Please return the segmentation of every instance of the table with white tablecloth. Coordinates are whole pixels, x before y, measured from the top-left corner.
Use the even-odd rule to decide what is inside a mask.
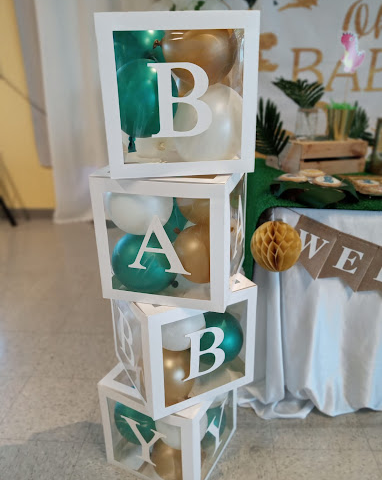
[[[333,416],[367,408],[382,410],[382,295],[376,291],[355,292],[339,278],[313,279],[303,266],[298,263],[290,269],[281,273],[268,272],[255,264],[254,280],[258,287],[258,299],[254,382],[241,391],[241,403],[251,405],[262,418],[290,417],[305,417],[315,405],[323,413]],[[301,214],[343,232],[382,246],[382,216],[380,212],[334,210],[273,208],[268,210],[269,220],[281,220],[294,227]]]

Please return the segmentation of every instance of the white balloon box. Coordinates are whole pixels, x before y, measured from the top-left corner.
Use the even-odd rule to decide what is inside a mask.
[[[105,298],[223,312],[230,301],[235,283],[244,259],[246,174],[216,175],[204,177],[180,177],[131,180],[110,178],[109,168],[105,167],[90,175],[90,187],[103,294]]]
[[[122,365],[118,364],[114,369],[99,382],[98,387],[107,458],[108,462],[126,470],[138,477],[147,480],[156,480],[172,478],[179,480],[206,480],[209,476],[236,429],[236,390],[230,391],[223,397],[212,397],[208,400],[156,421],[151,418],[147,412],[140,412],[135,408],[141,403],[135,389],[130,384]]]
[[[224,395],[230,391],[253,381],[257,286],[244,277],[240,276],[230,304],[224,313],[209,312],[190,309],[112,300],[112,311],[116,354],[135,390],[136,396],[141,402],[135,406],[139,412],[147,412],[154,420],[179,411],[218,395]]]
[[[136,178],[220,174],[253,171],[254,167],[260,18],[259,11],[191,11],[161,12],[145,12],[95,13],[95,22],[109,161],[112,178]]]

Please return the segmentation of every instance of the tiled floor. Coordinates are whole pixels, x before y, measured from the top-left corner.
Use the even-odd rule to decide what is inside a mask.
[[[0,480],[116,480],[133,478],[126,473],[106,464],[98,404],[96,384],[116,363],[113,351],[110,305],[101,296],[93,228],[91,224],[81,224],[58,226],[46,220],[35,220],[13,229],[4,222],[0,222]],[[210,480],[382,480],[382,413],[361,412],[331,419],[314,411],[306,420],[284,420],[264,421],[256,417],[252,410],[240,408],[238,430]]]

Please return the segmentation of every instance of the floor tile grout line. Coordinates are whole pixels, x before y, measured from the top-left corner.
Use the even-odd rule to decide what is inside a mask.
[[[377,459],[375,453],[376,455],[377,451],[371,449],[371,451],[375,460],[375,461],[377,465],[377,467],[380,473],[381,478],[382,480],[382,464],[380,465]]]
[[[2,377],[5,378],[12,378],[10,379],[24,378],[25,380],[20,390],[15,396],[12,400],[9,406],[0,421],[0,426],[2,425],[11,409],[13,405],[13,404],[16,400],[21,394],[31,377],[30,376],[22,377],[24,376],[19,377],[15,376],[16,377]]]

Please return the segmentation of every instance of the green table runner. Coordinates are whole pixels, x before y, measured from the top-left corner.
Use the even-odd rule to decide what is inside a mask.
[[[305,205],[275,197],[270,191],[270,185],[274,179],[282,173],[279,170],[266,166],[264,159],[256,159],[256,168],[254,173],[248,174],[247,195],[246,220],[245,255],[244,268],[246,276],[251,279],[253,275],[253,259],[250,250],[250,243],[252,235],[256,228],[260,217],[263,212],[269,208],[274,207],[288,207],[309,208]],[[382,199],[378,198],[365,198],[354,204],[340,203],[336,205],[336,209],[341,210],[357,210],[382,211]]]

